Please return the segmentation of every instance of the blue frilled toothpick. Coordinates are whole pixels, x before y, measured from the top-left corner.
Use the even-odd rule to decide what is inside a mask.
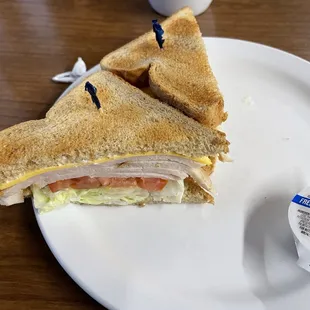
[[[160,49],[163,49],[163,43],[166,41],[163,38],[164,31],[159,23],[157,19],[153,20],[152,19],[153,29],[153,30],[155,34],[156,40],[158,44]]]
[[[96,94],[97,92],[97,90],[95,86],[93,85],[88,81],[85,84],[85,91],[86,91],[90,94],[92,101],[96,106],[98,110],[99,110],[102,114],[103,110],[101,106],[100,102]]]

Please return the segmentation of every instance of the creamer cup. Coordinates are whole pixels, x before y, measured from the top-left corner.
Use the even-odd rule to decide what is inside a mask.
[[[210,5],[212,1],[213,0],[149,0],[149,2],[153,9],[160,14],[165,16],[169,16],[171,15],[180,9],[186,6],[187,6],[191,7],[193,11],[195,16],[203,13]]]
[[[310,272],[310,187],[303,190],[294,197],[289,207],[288,216],[290,226],[293,232],[297,251],[299,258],[297,264],[301,267]]]

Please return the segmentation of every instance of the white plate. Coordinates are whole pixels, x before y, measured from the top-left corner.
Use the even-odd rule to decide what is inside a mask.
[[[309,309],[310,299],[310,275],[295,265],[297,257],[287,218],[287,212],[291,197],[310,182],[310,63],[287,53],[258,44],[230,39],[205,38],[211,64],[224,95],[229,118],[224,127],[231,142],[231,155],[234,159],[233,163],[219,164],[213,179],[219,193],[215,207],[178,205],[149,206],[144,208],[130,207],[116,208],[70,206],[41,216],[36,214],[39,225],[47,243],[59,262],[71,277],[94,299],[110,308],[132,310],[181,310],[185,309],[206,310]]]

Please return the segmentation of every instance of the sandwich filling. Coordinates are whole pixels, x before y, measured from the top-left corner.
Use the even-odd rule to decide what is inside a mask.
[[[35,185],[32,186],[32,190],[36,208],[41,212],[46,212],[71,202],[73,203],[93,205],[118,205],[143,204],[150,201],[154,202],[181,203],[184,190],[184,184],[183,180],[175,181],[156,178],[96,178],[82,177],[84,178],[59,181],[41,189]],[[58,189],[60,185],[61,189],[54,192],[55,188]]]
[[[208,172],[201,168],[206,165],[199,161],[174,155],[153,155],[151,156],[137,156],[110,160],[105,162],[67,168],[61,168],[30,177],[2,191],[0,198],[0,204],[10,205],[16,203],[23,202],[25,190],[30,188],[33,194],[35,205],[40,211],[48,211],[70,202],[95,205],[121,205],[157,202],[181,203],[184,191],[184,179],[190,177],[202,188],[212,196],[212,186]]]

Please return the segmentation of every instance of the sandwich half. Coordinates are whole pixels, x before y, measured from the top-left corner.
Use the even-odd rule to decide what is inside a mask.
[[[49,110],[44,119],[25,122],[6,129],[0,132],[0,204],[7,205],[23,202],[25,196],[33,195],[36,207],[41,211],[48,211],[70,202],[94,205],[124,205],[131,204],[142,205],[146,203],[172,203],[191,202],[196,203],[213,202],[211,181],[209,177],[210,173],[206,167],[212,167],[212,160],[221,153],[227,153],[229,144],[224,133],[205,127],[173,108],[151,97],[109,71],[99,71],[86,79],[97,88],[97,95],[102,107],[101,114],[92,102],[92,98],[85,90],[86,80],[63,97]]]
[[[149,95],[154,96],[178,109],[188,116],[209,127],[215,128],[228,118],[224,110],[224,101],[216,80],[209,63],[205,47],[198,24],[190,8],[185,7],[161,23],[164,33],[164,44],[163,49],[159,49],[153,30],[105,56],[101,61],[101,68],[115,73],[130,83],[146,90]]]

